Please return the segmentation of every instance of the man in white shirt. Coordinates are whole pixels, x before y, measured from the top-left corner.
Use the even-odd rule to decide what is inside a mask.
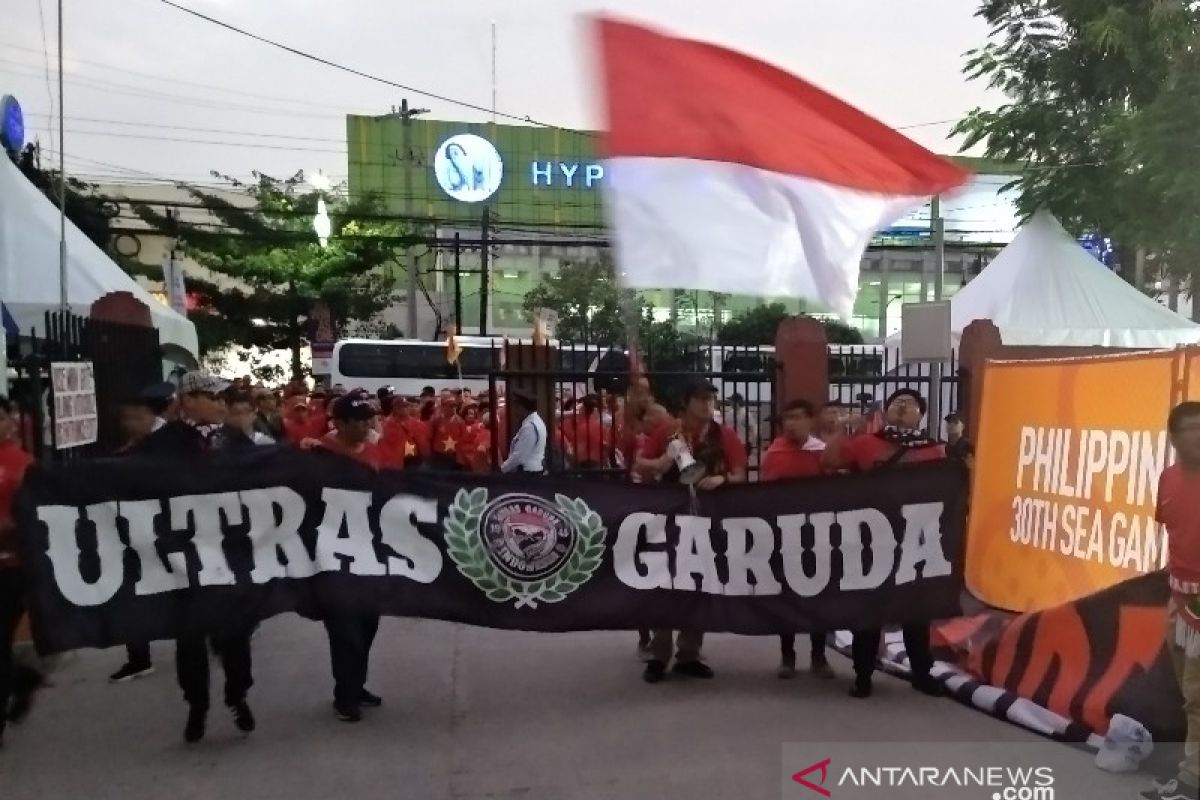
[[[509,455],[501,466],[502,473],[514,473],[518,472],[540,474],[545,473],[545,457],[547,445],[547,430],[544,422],[537,412],[536,402],[531,396],[514,390],[510,395],[513,406],[514,415],[518,423],[518,429],[510,444]]]

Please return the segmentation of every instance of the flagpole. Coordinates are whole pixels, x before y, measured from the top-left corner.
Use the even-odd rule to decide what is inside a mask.
[[[58,122],[59,142],[59,190],[60,232],[59,255],[60,299],[60,311],[66,313],[69,309],[67,250],[65,235],[66,223],[65,211],[66,197],[64,122],[63,104],[64,98],[63,19],[63,0],[58,0],[57,56],[58,64],[58,106],[59,118]]]

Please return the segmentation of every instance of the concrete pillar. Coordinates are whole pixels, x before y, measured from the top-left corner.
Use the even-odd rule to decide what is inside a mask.
[[[794,399],[805,399],[818,408],[829,400],[828,345],[824,327],[815,319],[804,317],[791,317],[784,320],[778,328],[775,341],[777,373],[773,402],[777,411]]]

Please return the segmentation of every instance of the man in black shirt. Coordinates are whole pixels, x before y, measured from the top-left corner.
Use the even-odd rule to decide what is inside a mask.
[[[965,424],[958,412],[952,412],[945,417],[947,437],[947,458],[954,460],[958,460],[969,467],[973,466],[974,454],[974,447],[965,436]]]
[[[177,640],[176,662],[178,683],[190,708],[184,734],[186,743],[196,743],[204,737],[209,706],[209,642],[221,661],[225,674],[225,702],[232,712],[236,727],[244,733],[251,733],[257,725],[245,698],[253,683],[250,646],[251,624],[236,632],[210,636],[190,636]],[[221,394],[229,386],[226,382],[202,372],[190,372],[181,377],[179,389],[179,415],[146,438],[135,450],[135,455],[174,458],[193,458],[208,451],[213,432],[224,422],[226,410]]]

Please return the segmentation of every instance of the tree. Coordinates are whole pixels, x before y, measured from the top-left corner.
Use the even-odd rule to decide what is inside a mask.
[[[302,171],[284,180],[255,172],[256,181],[248,184],[215,172],[233,191],[245,195],[247,203],[236,203],[221,195],[192,186],[181,186],[207,213],[210,219],[184,222],[146,203],[132,203],[135,213],[155,229],[177,237],[189,256],[216,276],[234,281],[239,289],[192,277],[188,289],[197,296],[198,304],[189,317],[196,323],[203,351],[211,351],[232,344],[291,350],[293,378],[302,376],[300,351],[306,337],[305,321],[317,301],[326,303],[337,321],[365,320],[395,302],[389,267],[399,267],[396,247],[402,230],[383,213],[383,204],[373,196],[351,199],[310,188]],[[312,228],[320,199],[327,202],[332,231],[326,244],[322,246]]]
[[[987,157],[1028,165],[1013,185],[1019,190],[1019,207],[1024,216],[1046,207],[1074,231],[1096,230],[1117,240],[1118,262],[1128,278],[1138,248],[1179,274],[1193,274],[1193,286],[1200,285],[1200,263],[1195,258],[1200,237],[1195,221],[1200,212],[1194,131],[1200,119],[1195,103],[1197,50],[1200,45],[1200,3],[1180,0],[985,0],[977,13],[993,27],[987,44],[969,52],[964,73],[1002,91],[1008,100],[994,110],[974,109],[953,130],[964,135],[963,150],[984,144]],[[1200,304],[1194,304],[1195,314],[1200,320]]]
[[[557,338],[566,341],[578,341],[608,344],[620,344],[626,341],[626,316],[628,308],[640,315],[641,307],[634,292],[622,293],[616,282],[610,257],[605,255],[598,259],[563,264],[555,274],[544,277],[541,283],[525,295],[522,308],[532,316],[540,308],[550,309],[558,313]]]
[[[748,309],[721,326],[716,339],[721,345],[750,346],[774,344],[778,327],[791,314],[781,302]],[[861,344],[863,340],[861,333],[851,326],[836,320],[820,319],[830,343],[849,344]]]
[[[97,194],[95,186],[68,176],[65,189],[66,208],[65,214],[69,221],[82,231],[87,237],[101,248],[107,250],[109,245],[111,220],[119,214],[117,203]],[[9,153],[10,157],[25,177],[39,189],[57,208],[59,204],[59,171],[43,169],[40,164],[39,149],[31,143],[18,153]]]

